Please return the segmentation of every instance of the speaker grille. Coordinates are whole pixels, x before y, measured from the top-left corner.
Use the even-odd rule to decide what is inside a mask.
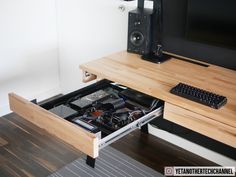
[[[144,41],[144,35],[139,31],[133,31],[130,35],[130,41],[133,45],[138,47],[142,45]]]

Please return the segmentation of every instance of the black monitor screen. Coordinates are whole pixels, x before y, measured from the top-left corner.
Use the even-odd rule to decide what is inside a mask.
[[[217,65],[236,70],[236,9],[236,0],[163,0],[163,37],[162,42],[164,51],[186,57],[195,59]]]
[[[209,44],[218,46],[228,48],[236,49],[236,10],[235,12],[236,6],[236,0],[188,0],[187,15],[187,24],[186,37],[190,40],[194,40],[200,42],[204,42]]]

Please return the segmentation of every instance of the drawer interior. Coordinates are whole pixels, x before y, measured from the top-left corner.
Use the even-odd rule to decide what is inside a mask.
[[[133,122],[144,116],[163,105],[162,101],[128,88],[106,80],[103,80],[84,89],[63,96],[50,102],[48,102],[40,106],[74,124],[92,133],[96,134],[101,139],[119,130]]]
[[[9,101],[11,110],[18,114],[22,117],[51,134],[59,138],[77,149],[94,158],[98,157],[99,150],[139,127],[147,123],[162,114],[163,101],[156,99],[152,97],[128,88],[106,80],[103,80],[89,86],[65,95],[40,105],[31,102],[13,93],[9,93]]]

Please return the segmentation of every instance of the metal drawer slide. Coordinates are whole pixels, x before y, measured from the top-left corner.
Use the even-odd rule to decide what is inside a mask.
[[[163,113],[163,106],[162,106],[146,115],[131,123],[122,128],[107,136],[102,139],[99,140],[99,150],[105,147],[119,139],[124,136],[128,134],[134,130],[141,127],[142,126],[146,124],[152,120],[162,115]]]

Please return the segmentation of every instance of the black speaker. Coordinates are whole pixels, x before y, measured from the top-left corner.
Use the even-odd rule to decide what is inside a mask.
[[[133,10],[129,12],[128,25],[128,38],[127,51],[133,53],[141,54],[142,55],[147,54],[150,52],[151,46],[151,35],[152,23],[152,19],[153,11],[150,9],[136,8],[138,9]]]

